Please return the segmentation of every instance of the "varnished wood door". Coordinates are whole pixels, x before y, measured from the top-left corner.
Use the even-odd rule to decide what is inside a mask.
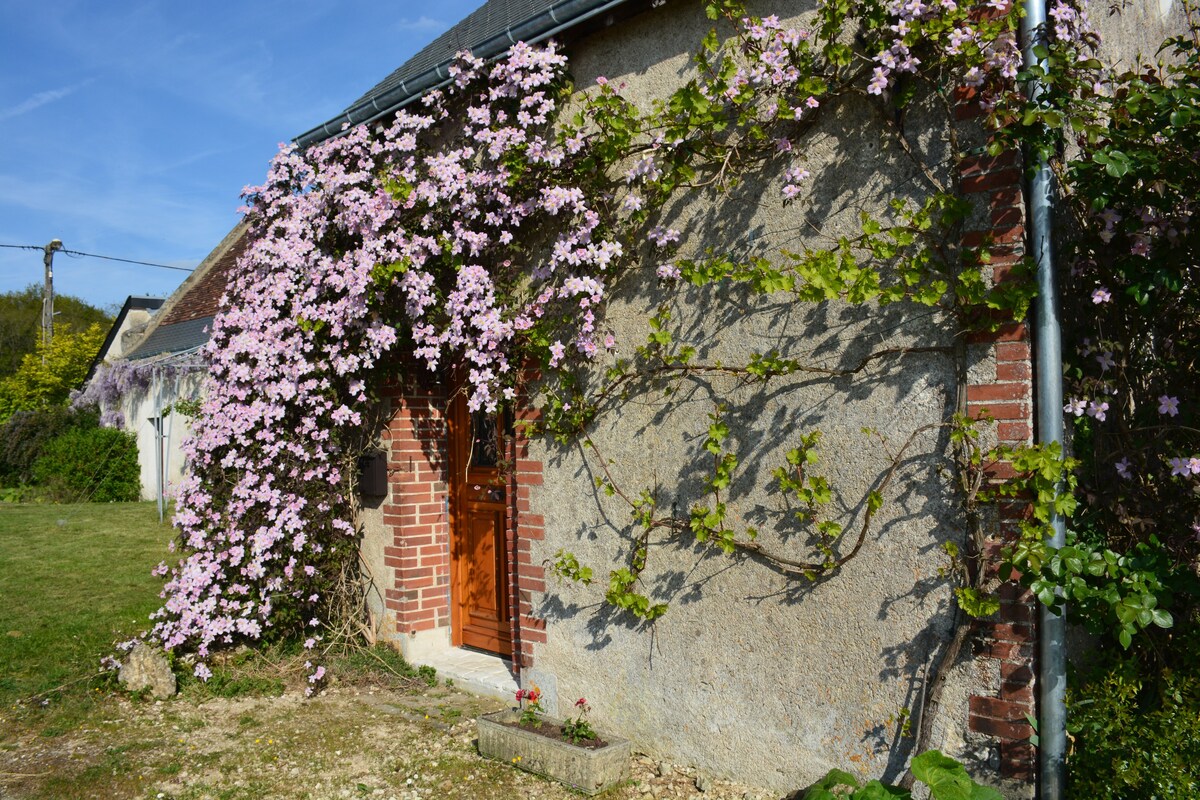
[[[508,557],[506,543],[507,501],[505,484],[500,468],[506,419],[503,415],[468,411],[464,391],[454,392],[450,406],[449,423],[451,463],[452,531],[451,537],[452,629],[453,643],[500,654],[506,657],[511,655],[511,619],[508,589]]]

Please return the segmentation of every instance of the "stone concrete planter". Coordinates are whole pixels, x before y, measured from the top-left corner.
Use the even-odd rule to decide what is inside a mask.
[[[519,712],[507,710],[478,717],[478,744],[482,755],[512,764],[524,770],[551,778],[589,795],[594,795],[628,778],[632,744],[628,740],[601,734],[601,738],[607,742],[606,746],[594,749],[576,746],[566,741],[554,739],[510,725],[519,719]]]

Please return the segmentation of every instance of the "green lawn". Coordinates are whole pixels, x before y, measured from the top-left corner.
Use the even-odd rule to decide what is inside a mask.
[[[154,503],[115,504],[0,504],[0,704],[9,709],[33,696],[96,673],[102,656],[111,653],[113,643],[149,627],[148,615],[158,607],[162,581],[149,573],[159,561],[171,558],[166,546],[173,534],[168,523],[159,523]],[[96,685],[84,680],[51,697],[51,706],[58,706],[58,714],[48,708],[50,724],[49,731],[60,730],[89,705],[85,693]]]

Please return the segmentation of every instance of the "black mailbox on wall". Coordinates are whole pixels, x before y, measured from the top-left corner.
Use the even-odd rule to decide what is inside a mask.
[[[386,459],[386,454],[381,451],[369,451],[357,459],[359,494],[365,497],[381,497],[388,494]]]

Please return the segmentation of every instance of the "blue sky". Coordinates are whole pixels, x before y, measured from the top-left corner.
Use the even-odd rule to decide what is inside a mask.
[[[71,250],[193,268],[237,222],[241,188],[261,182],[278,145],[331,118],[439,34],[481,4],[482,0],[425,2],[209,0],[203,3],[156,0],[150,2],[45,0],[0,0],[0,244],[42,245],[57,237]],[[167,296],[187,273],[60,255],[55,257],[55,289],[104,307],[122,304],[127,295]],[[42,253],[0,248],[0,293],[42,281]]]

